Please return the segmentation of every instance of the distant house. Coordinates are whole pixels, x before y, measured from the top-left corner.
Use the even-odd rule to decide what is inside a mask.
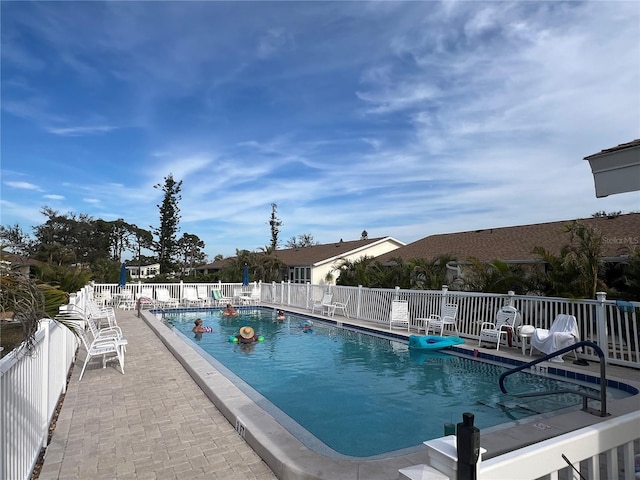
[[[335,268],[344,260],[354,261],[366,256],[375,258],[394,251],[406,244],[392,237],[379,237],[379,238],[351,241],[341,241],[334,243],[289,249],[277,250],[274,254],[287,265],[286,275],[282,280],[288,280],[294,283],[303,283],[322,284],[327,283],[328,273],[332,276],[335,282],[340,272],[335,272]]]
[[[640,212],[615,216],[581,219],[517,226],[485,229],[456,233],[432,235],[416,241],[378,258],[382,262],[390,262],[393,258],[410,259],[418,258],[433,260],[446,255],[452,256],[462,263],[472,256],[484,262],[498,259],[511,264],[528,264],[541,263],[540,257],[533,253],[534,247],[542,247],[554,255],[558,255],[563,246],[570,244],[570,236],[565,227],[576,221],[588,226],[595,227],[603,234],[604,241],[603,250],[603,260],[613,263],[623,261],[633,252],[640,247]]]
[[[376,257],[395,250],[406,244],[389,236],[371,239],[352,241],[341,241],[334,243],[287,249],[276,250],[274,255],[287,266],[282,273],[280,280],[296,283],[303,283],[322,284],[327,283],[327,274],[332,273],[334,282],[340,272],[333,272],[343,259],[354,261],[366,256]],[[195,268],[199,274],[214,274],[218,272],[234,258],[231,257]]]
[[[23,256],[12,253],[2,250],[0,253],[0,269],[11,268],[16,269],[28,277],[31,273],[32,267],[36,267],[40,262],[36,260]]]
[[[194,268],[195,272],[200,275],[214,275],[220,272],[220,270],[230,263],[235,257],[226,258],[214,261],[214,262],[199,266]]]
[[[140,266],[136,265],[126,265],[126,268],[130,277],[133,279],[146,279],[154,277],[160,273],[160,263],[155,263],[153,264]]]

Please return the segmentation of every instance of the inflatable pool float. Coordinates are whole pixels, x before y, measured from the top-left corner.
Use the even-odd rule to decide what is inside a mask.
[[[420,350],[426,351],[427,350],[437,350],[464,343],[463,339],[459,337],[449,336],[445,337],[439,336],[427,336],[411,335],[409,338],[409,349]]]

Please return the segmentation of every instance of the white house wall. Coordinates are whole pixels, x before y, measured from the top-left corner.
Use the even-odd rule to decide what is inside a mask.
[[[342,260],[346,259],[353,262],[365,256],[374,257],[374,258],[397,249],[403,245],[391,240],[386,240],[361,249],[350,254],[348,253],[338,258],[331,261],[326,261],[320,262],[312,267],[311,274],[311,283],[320,285],[330,283],[335,283],[340,273],[332,270],[340,265]],[[332,282],[327,282],[326,277],[328,273],[332,273],[333,277]]]

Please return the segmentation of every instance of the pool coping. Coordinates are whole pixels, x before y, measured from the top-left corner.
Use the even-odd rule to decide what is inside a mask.
[[[269,466],[279,479],[328,480],[339,478],[346,480],[366,478],[372,480],[398,479],[398,470],[411,466],[428,463],[427,449],[386,458],[366,459],[354,459],[334,458],[315,452],[306,446],[245,394],[178,334],[166,325],[150,311],[142,311],[142,318],[181,364],[212,402],[252,448]],[[488,450],[483,459],[489,458],[624,414],[637,410],[638,396],[608,402],[609,417],[598,417],[582,411],[574,411],[549,417],[542,421],[519,424],[493,432],[481,433],[481,445]],[[334,320],[324,317],[316,317],[320,320],[340,326],[407,341],[408,336],[379,328],[350,323],[344,319]],[[627,379],[614,378],[608,375],[608,380],[622,383],[640,389],[640,384]],[[455,348],[463,354],[473,355],[474,346],[459,345]],[[562,365],[562,369],[568,371],[574,370],[568,365]],[[311,318],[317,318],[302,312],[293,312]],[[481,352],[480,357],[493,355]],[[500,358],[509,358],[501,352]]]

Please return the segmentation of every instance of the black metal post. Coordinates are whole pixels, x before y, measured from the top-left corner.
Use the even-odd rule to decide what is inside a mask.
[[[471,413],[463,413],[463,422],[457,424],[457,480],[477,480],[477,475],[476,466],[479,458],[480,450],[480,430],[474,426],[474,415]]]

